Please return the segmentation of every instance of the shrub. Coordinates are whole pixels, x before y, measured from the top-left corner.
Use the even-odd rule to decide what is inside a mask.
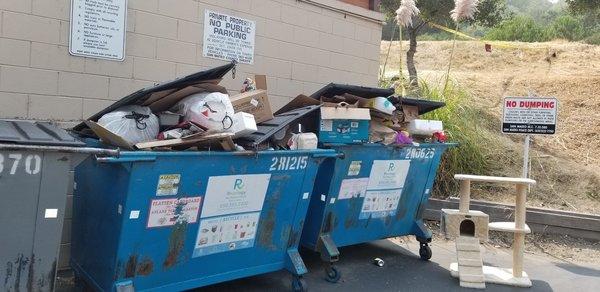
[[[572,41],[575,41],[583,39],[585,35],[584,27],[581,20],[569,15],[563,15],[554,20],[551,26],[551,32],[553,37],[565,39]]]
[[[454,178],[454,174],[462,173],[473,174],[482,174],[487,173],[490,167],[488,156],[489,155],[485,135],[482,134],[489,125],[490,121],[482,112],[470,105],[471,97],[467,91],[458,87],[453,83],[449,83],[444,93],[442,88],[438,88],[421,80],[420,87],[421,98],[445,102],[446,106],[440,109],[428,113],[423,117],[426,119],[441,120],[444,124],[445,131],[450,142],[457,142],[459,146],[451,149],[445,153],[440,165],[432,194],[437,197],[446,197],[457,192],[458,186]]]
[[[591,34],[591,35],[584,39],[584,42],[594,45],[600,45],[600,30],[596,30],[596,31]]]
[[[512,41],[535,42],[541,42],[550,40],[551,36],[544,28],[536,24],[533,18],[526,16],[517,16],[502,22],[487,33],[485,38],[491,40]]]

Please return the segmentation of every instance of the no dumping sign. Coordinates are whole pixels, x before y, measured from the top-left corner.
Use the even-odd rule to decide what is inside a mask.
[[[548,135],[555,134],[557,117],[558,102],[556,98],[514,97],[505,97],[504,102],[502,133],[525,134],[544,134]]]

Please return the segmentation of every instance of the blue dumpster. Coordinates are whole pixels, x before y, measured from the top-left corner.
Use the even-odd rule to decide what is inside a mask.
[[[442,154],[455,144],[432,143],[415,146],[385,146],[378,144],[350,145],[329,145],[342,155],[343,159],[328,159],[321,164],[314,187],[306,220],[301,239],[301,245],[312,250],[319,252],[323,260],[332,264],[326,268],[327,280],[335,283],[340,277],[339,271],[332,265],[338,260],[339,254],[338,247],[352,245],[396,236],[415,235],[421,244],[420,256],[428,260],[432,255],[427,243],[431,241],[432,233],[424,224],[422,216],[431,191]]]
[[[71,264],[76,274],[96,290],[103,291],[170,291],[179,291],[269,272],[286,269],[296,276],[291,284],[294,290],[304,291],[305,285],[300,276],[307,272],[298,250],[300,236],[319,164],[325,159],[336,155],[334,150],[316,150],[303,151],[227,152],[197,152],[187,151],[165,152],[122,152],[119,158],[89,158],[77,167],[75,176],[76,188],[74,199]]]
[[[330,264],[326,266],[327,281],[336,282],[340,279],[340,273],[333,264],[339,259],[339,247],[357,244],[397,236],[414,235],[421,244],[420,254],[423,259],[429,259],[432,253],[428,245],[433,234],[424,224],[422,219],[442,155],[448,148],[456,145],[449,143],[426,143],[406,145],[392,145],[386,146],[376,143],[347,145],[341,144],[329,144],[325,146],[336,151],[343,159],[329,159],[322,163],[317,175],[307,216],[301,239],[301,245],[307,248],[320,253],[322,260]],[[393,90],[331,83],[313,94],[313,98],[330,98],[347,94],[368,98],[393,95]],[[393,97],[400,105],[417,106],[419,115],[443,107],[445,103],[414,99]]]

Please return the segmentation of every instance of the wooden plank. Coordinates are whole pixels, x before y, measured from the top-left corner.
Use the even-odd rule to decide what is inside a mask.
[[[552,209],[545,208],[531,207],[527,207],[527,211],[538,212],[545,214],[556,214],[576,217],[587,218],[598,220],[600,220],[600,216],[591,214],[572,212],[573,211],[568,211]],[[500,203],[489,202],[485,201],[473,200],[473,204],[484,206],[492,206],[496,207],[501,206],[505,206],[511,209],[513,205]],[[460,200],[452,197],[447,200],[450,201],[454,201],[458,202]]]
[[[538,208],[527,208],[526,221],[533,233],[559,234],[595,240],[600,240],[600,216],[555,210],[550,210]],[[471,210],[478,210],[484,212],[490,216],[490,222],[512,220],[514,215],[514,207],[509,205],[478,201],[471,201]],[[458,209],[458,200],[453,199],[449,200],[443,200],[430,198],[427,208],[424,213],[424,219],[438,221],[440,221],[441,215],[441,209]]]
[[[453,177],[457,180],[465,180],[472,181],[487,182],[506,183],[523,184],[532,185],[537,184],[535,180],[524,178],[503,177],[489,176],[471,175],[461,174],[457,174]]]
[[[527,208],[526,219],[527,223],[534,223],[558,226],[573,228],[571,227],[585,226],[585,229],[600,232],[600,216],[596,216],[588,214],[582,214],[571,212],[538,208]],[[472,209],[484,211],[492,213],[499,213],[505,216],[506,220],[513,219],[514,207],[510,205],[479,201],[471,201]],[[451,201],[455,201],[452,198]]]
[[[177,139],[161,140],[146,142],[139,143],[135,145],[138,149],[146,149],[158,147],[167,147],[192,145],[207,141],[224,139],[233,137],[233,133],[219,133],[215,134],[210,134],[201,136],[194,139]]]
[[[527,208],[526,220],[529,225],[533,223],[573,228],[583,229],[581,227],[585,227],[584,229],[600,232],[600,216],[570,212],[546,209],[538,208]],[[514,207],[510,205],[479,201],[471,201],[471,210],[479,210],[490,215],[490,220],[500,220],[506,221],[514,219]],[[441,210],[443,208],[454,209],[458,209],[458,201],[454,199],[446,200],[430,199],[428,208]]]

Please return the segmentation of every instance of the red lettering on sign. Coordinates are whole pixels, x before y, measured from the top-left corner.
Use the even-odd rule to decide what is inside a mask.
[[[520,101],[519,103],[519,107],[524,108],[534,108],[551,109],[555,108],[555,102],[553,101]]]

